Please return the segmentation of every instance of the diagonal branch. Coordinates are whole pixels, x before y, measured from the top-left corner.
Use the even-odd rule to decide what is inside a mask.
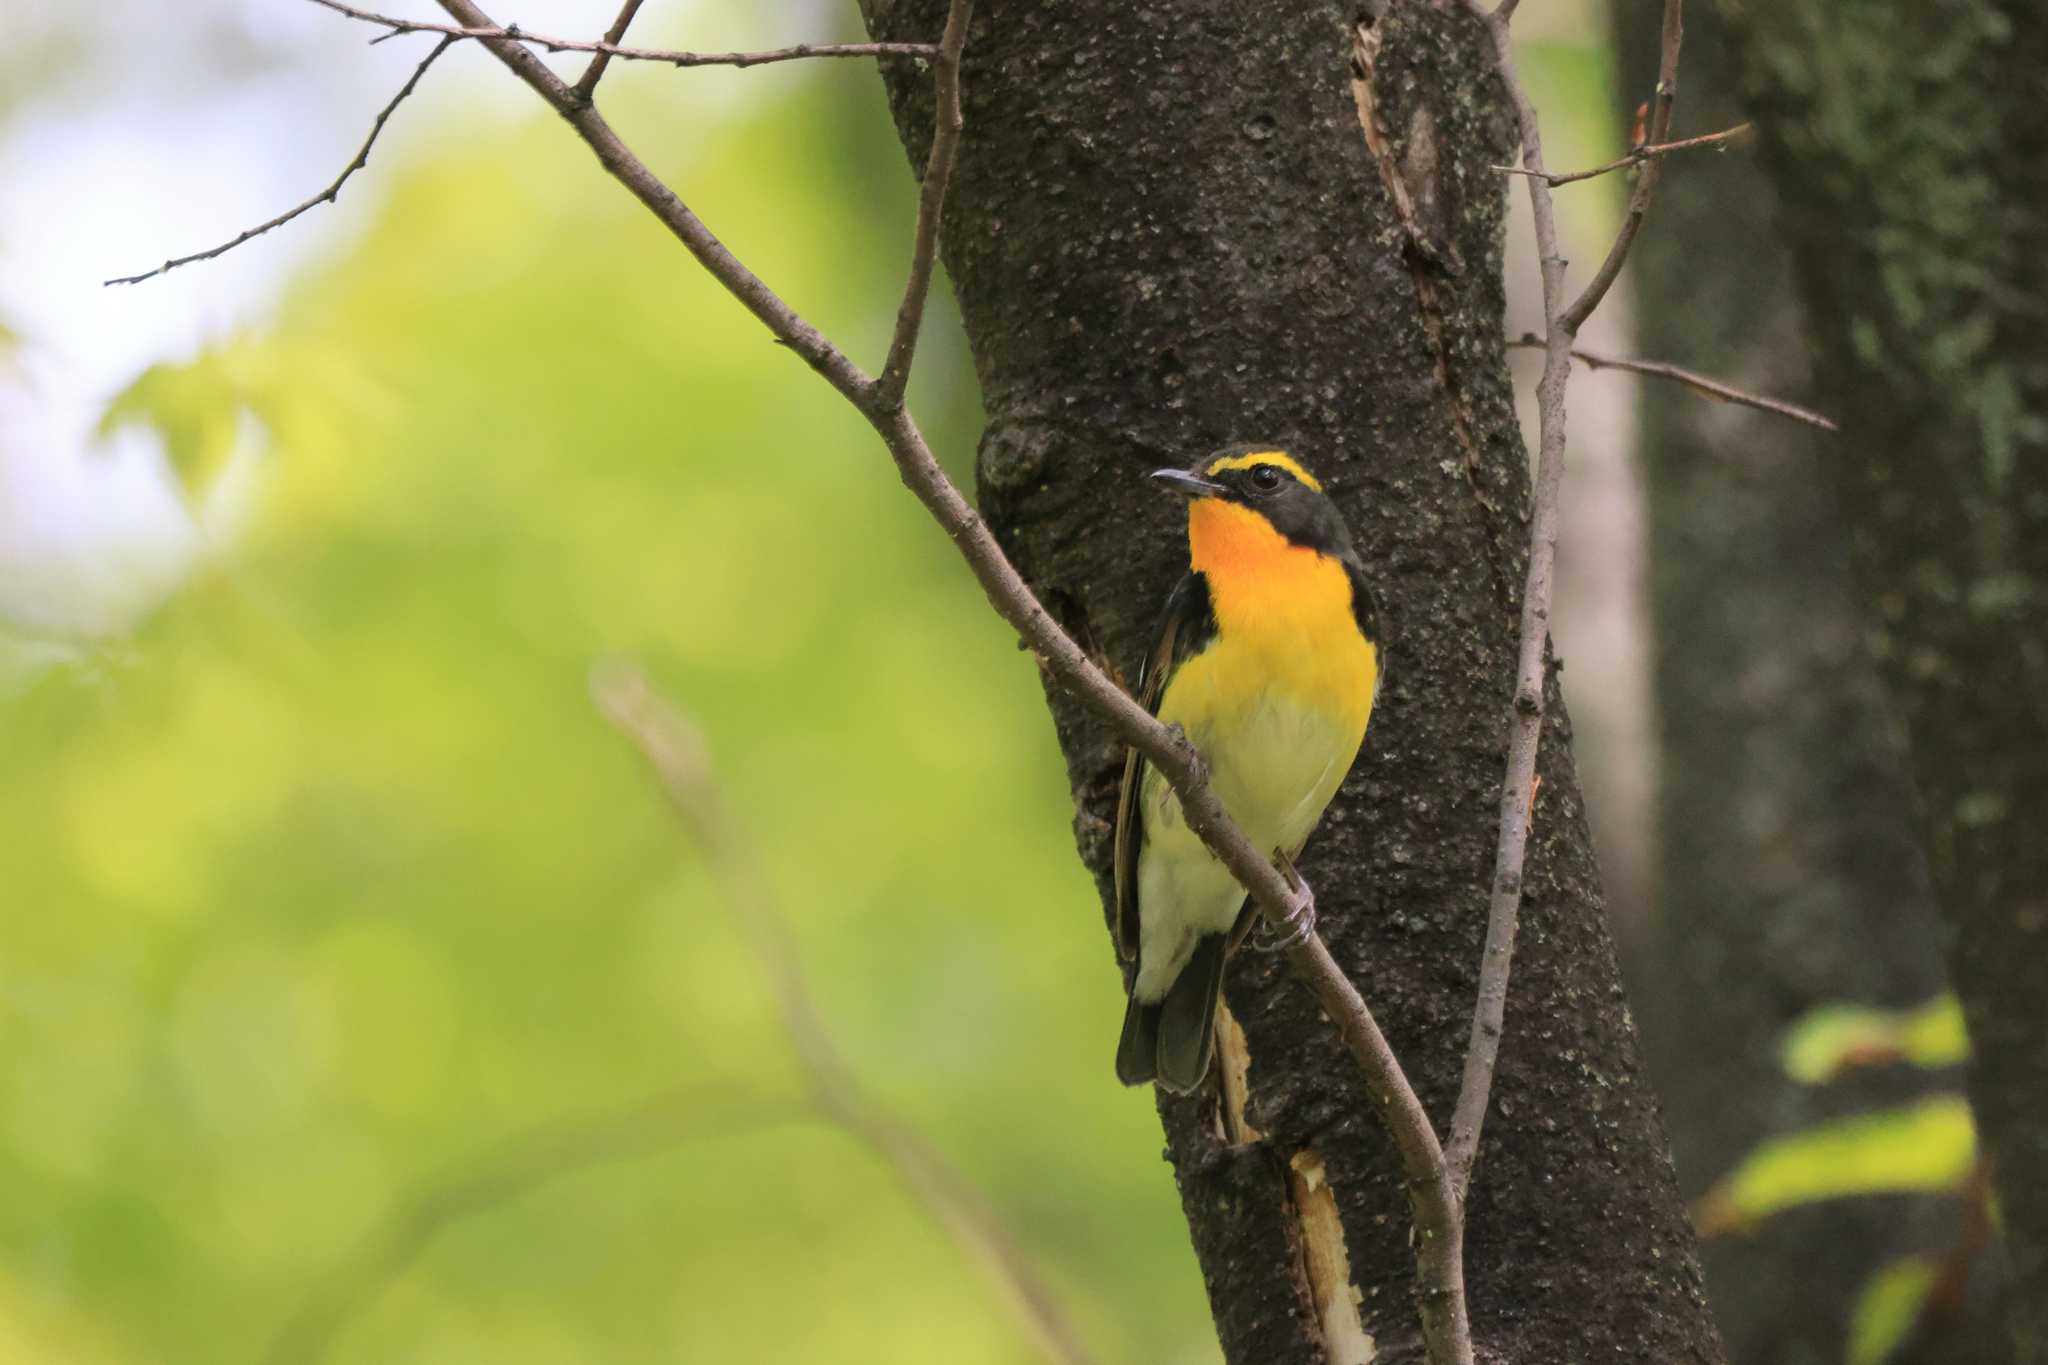
[[[593,98],[596,86],[601,81],[617,47],[636,16],[644,0],[625,0],[605,36],[602,47],[596,52],[573,88],[579,96],[587,102]]]
[[[736,257],[618,136],[595,107],[544,63],[529,45],[702,65],[703,54],[649,53],[605,43],[557,42],[496,24],[471,0],[438,0],[458,26],[425,25],[374,14],[331,0],[315,2],[398,33],[424,31],[479,42],[568,123],[607,171],[641,202],[727,291],[869,420],[890,453],[903,480],[954,542],[998,614],[1017,630],[1049,672],[1101,713],[1122,740],[1144,755],[1179,795],[1187,824],[1224,863],[1274,929],[1286,932],[1296,893],[1267,855],[1245,837],[1209,785],[1207,763],[1186,738],[1159,723],[1102,671],[1044,609],[1005,556],[985,524],[941,468],[895,386],[871,379]],[[1399,1154],[1415,1227],[1417,1299],[1431,1359],[1439,1365],[1471,1365],[1473,1353],[1463,1279],[1462,1218],[1441,1146],[1426,1113],[1362,997],[1313,932],[1288,949],[1289,962],[1328,1014],[1362,1072],[1370,1101]],[[929,45],[869,44],[842,49],[802,48],[771,54],[729,54],[720,60],[739,65],[806,55],[940,55]],[[932,267],[928,251],[916,250],[899,325],[905,372]],[[958,135],[944,125],[958,116],[957,88],[953,99],[941,98],[935,146]],[[963,37],[972,0],[951,0],[947,32]],[[945,176],[928,173],[931,233],[935,235]],[[952,153],[947,150],[937,169],[949,170]]]
[[[914,419],[730,253],[620,139],[596,110],[575,100],[574,92],[523,44],[507,36],[478,39],[569,123],[610,173],[647,206],[720,283],[867,417],[887,447],[905,483],[955,542],[996,611],[1022,636],[1049,670],[1102,714],[1124,742],[1139,750],[1179,794],[1188,824],[1228,867],[1275,930],[1285,930],[1294,892],[1266,854],[1245,838],[1208,784],[1207,764],[1189,742],[1159,723],[1100,669],[1037,601],[980,518],[938,464]],[[1418,1296],[1433,1361],[1470,1365],[1472,1351],[1462,1269],[1462,1224],[1441,1148],[1425,1111],[1363,1000],[1318,937],[1311,935],[1288,951],[1291,966],[1317,996],[1364,1074],[1376,1112],[1400,1154],[1417,1230]],[[496,28],[472,0],[438,0],[451,17],[469,28]],[[963,23],[969,0],[951,0]]]
[[[1707,375],[1666,362],[1616,356],[1574,346],[1570,353],[1590,370],[1611,369],[1674,381],[1705,397],[1767,412],[1831,433],[1839,432],[1839,424],[1828,416],[1785,400],[1749,392]],[[1506,342],[1511,349],[1543,348],[1545,342],[1532,333]]]
[[[960,93],[961,61],[971,4],[952,4],[935,63],[934,82],[936,113],[932,144],[921,184],[911,263],[892,340],[876,389],[879,402],[900,405],[908,381],[936,257],[938,234],[963,122]]]
[[[386,123],[400,104],[410,96],[430,67],[458,39],[444,35],[393,97],[377,114],[367,137],[352,160],[326,189],[278,216],[242,232],[233,239],[201,252],[168,260],[155,269],[134,275],[104,280],[103,286],[136,284],[166,273],[181,266],[220,256],[249,240],[285,225],[320,204],[334,202],[347,181],[367,164],[371,152]]]
[[[1524,589],[1516,681],[1510,713],[1508,758],[1501,792],[1496,855],[1477,996],[1459,1092],[1446,1151],[1454,1189],[1461,1204],[1468,1192],[1497,1062],[1519,913],[1527,845],[1537,793],[1536,764],[1545,711],[1550,614],[1566,432],[1565,400],[1576,330],[1604,294],[1645,214],[1659,161],[1647,161],[1631,200],[1629,217],[1596,278],[1575,304],[1564,304],[1565,264],[1559,245],[1551,186],[1544,163],[1538,114],[1518,76],[1511,33],[1512,0],[1489,12],[1480,0],[1467,0],[1468,9],[1484,22],[1494,46],[1497,66],[1518,120],[1539,261],[1546,328],[1544,369],[1538,385],[1539,449],[1534,483],[1529,564]],[[1657,98],[1648,143],[1662,143],[1668,134],[1680,42],[1682,0],[1665,0],[1664,41]]]
[[[806,44],[762,51],[712,53],[624,47],[610,36],[603,40],[580,40],[530,33],[516,25],[502,26],[490,22],[447,25],[410,20],[358,8],[338,0],[311,0],[316,4],[357,20],[387,28],[386,38],[421,32],[437,33],[457,40],[504,41],[535,46],[551,53],[580,52],[610,59],[652,62],[677,67],[727,66],[742,68],[804,59],[896,57],[937,58],[938,48],[930,44],[902,43]]]
[[[1090,1357],[1077,1331],[980,1192],[922,1135],[876,1102],[866,1091],[819,1014],[796,952],[793,933],[770,897],[768,876],[726,809],[700,733],[681,713],[657,696],[642,674],[620,664],[594,670],[590,684],[597,708],[646,759],[685,832],[704,857],[726,905],[744,935],[774,993],[783,1026],[794,1048],[814,1105],[825,1116],[867,1145],[1005,1294],[1047,1358],[1057,1365],[1088,1365]]]
[[[1746,122],[1717,132],[1661,143],[1644,143],[1623,156],[1605,164],[1577,172],[1545,174],[1543,178],[1553,187],[1584,181],[1638,165],[1648,160],[1681,151],[1701,149],[1719,149],[1754,132],[1753,123]],[[1530,176],[1538,173],[1523,167],[1495,166],[1494,170],[1508,174]]]
[[[1556,318],[1559,328],[1574,336],[1604,297],[1617,277],[1650,206],[1662,167],[1661,158],[1645,159],[1633,189],[1622,226],[1597,272],[1577,299]],[[1651,145],[1664,144],[1668,139],[1677,88],[1679,54],[1683,36],[1682,0],[1665,0],[1659,74],[1645,142]]]

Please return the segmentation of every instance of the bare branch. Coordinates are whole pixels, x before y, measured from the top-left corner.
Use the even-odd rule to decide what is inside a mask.
[[[1605,293],[1646,210],[1660,160],[1647,160],[1630,202],[1630,215],[1600,274],[1575,304],[1564,304],[1564,260],[1560,251],[1551,186],[1543,158],[1539,117],[1516,70],[1508,4],[1487,12],[1481,0],[1467,0],[1468,9],[1484,22],[1494,45],[1496,62],[1519,125],[1542,282],[1545,365],[1538,385],[1539,443],[1515,687],[1510,709],[1508,758],[1501,793],[1496,857],[1489,896],[1489,915],[1471,1031],[1446,1154],[1454,1190],[1461,1205],[1469,1188],[1497,1062],[1518,919],[1527,843],[1538,790],[1536,763],[1545,713],[1550,613],[1566,432],[1565,400],[1576,329]],[[1657,101],[1646,143],[1662,143],[1667,137],[1676,78],[1682,0],[1665,0],[1664,41]]]
[[[1078,1334],[990,1206],[964,1176],[920,1134],[885,1109],[866,1092],[819,1015],[797,955],[788,922],[772,902],[763,868],[725,809],[701,735],[682,714],[660,699],[639,672],[615,664],[592,672],[592,694],[601,713],[637,748],[651,767],[687,835],[709,864],[723,899],[749,943],[773,989],[785,1031],[789,1034],[817,1108],[868,1146],[1003,1291],[1047,1358],[1057,1365],[1086,1365],[1090,1358]]]
[[[1102,671],[1044,609],[1007,559],[983,521],[940,467],[918,426],[903,407],[878,403],[873,381],[731,254],[619,138],[597,110],[576,103],[572,89],[516,40],[486,37],[479,40],[565,118],[592,148],[603,166],[645,204],[721,284],[868,418],[883,440],[905,482],[954,542],[998,613],[1022,636],[1051,672],[1104,715],[1125,742],[1140,750],[1180,796],[1189,824],[1237,877],[1276,930],[1284,930],[1294,899],[1291,887],[1265,854],[1250,843],[1208,786],[1207,763],[1187,740],[1162,725]],[[1376,1095],[1389,1096],[1404,1117],[1396,1139],[1416,1181],[1427,1182],[1440,1155],[1436,1140],[1406,1079],[1370,1041],[1378,1033],[1360,996],[1331,964],[1332,980],[1315,983],[1318,997],[1339,1002],[1333,1013]],[[495,28],[471,0],[438,0],[453,17],[472,28]],[[1318,942],[1297,947],[1289,954],[1298,969],[1314,975],[1330,958]]]
[[[457,40],[502,41],[533,45],[551,53],[580,52],[622,60],[651,62],[679,67],[726,66],[740,68],[805,59],[907,57],[934,59],[939,55],[936,45],[911,43],[803,44],[777,49],[748,52],[711,53],[626,47],[609,38],[595,41],[571,39],[531,33],[517,27],[484,23],[449,25],[419,22],[361,9],[336,0],[311,1],[353,19],[387,28],[389,37],[419,32],[437,33]]]
[[[1101,670],[1038,602],[959,490],[947,478],[900,399],[868,376],[739,260],[616,134],[598,111],[530,49],[607,51],[617,58],[744,65],[805,55],[941,55],[938,46],[878,44],[711,57],[552,40],[495,24],[472,0],[438,0],[458,26],[425,25],[359,10],[334,0],[315,2],[398,33],[428,31],[481,43],[571,125],[607,171],[648,208],[719,283],[868,419],[888,448],[902,478],[960,550],[996,611],[1018,631],[1047,669],[1101,713],[1125,742],[1140,751],[1179,795],[1188,824],[1230,870],[1272,927],[1285,932],[1295,892],[1264,852],[1247,840],[1209,786],[1206,762],[1192,745],[1152,717]],[[1462,1268],[1462,1219],[1438,1139],[1419,1100],[1360,995],[1315,934],[1287,950],[1291,965],[1317,996],[1363,1073],[1369,1095],[1400,1156],[1415,1221],[1418,1301],[1433,1363],[1469,1365],[1473,1358]]]
[[[1632,191],[1623,223],[1604,261],[1580,295],[1557,319],[1562,330],[1574,336],[1607,293],[1620,271],[1649,208],[1662,167],[1661,158],[1646,159]],[[1683,38],[1682,0],[1665,0],[1659,74],[1645,142],[1654,146],[1668,140],[1677,87],[1679,53]]]
[[[594,54],[583,74],[573,88],[585,102],[590,101],[613,56],[612,52],[601,49]],[[622,40],[644,0],[625,0],[603,40],[605,47],[615,48]]]
[[[413,1261],[447,1226],[526,1196],[551,1183],[600,1166],[655,1155],[685,1142],[819,1118],[815,1109],[796,1102],[735,1101],[730,1097],[684,1089],[628,1113],[589,1123],[543,1128],[507,1142],[495,1155],[431,1181],[404,1200],[346,1262],[311,1291],[273,1339],[263,1359],[271,1365],[311,1365],[327,1356],[342,1328]]]
[[[410,96],[433,63],[457,40],[445,35],[419,64],[397,93],[377,114],[367,137],[353,159],[326,189],[275,218],[244,231],[231,240],[204,251],[168,260],[155,269],[135,275],[104,280],[103,286],[137,284],[188,264],[217,257],[252,239],[290,222],[320,204],[334,202],[347,181],[366,165],[371,152],[386,123],[400,104]]]
[[[1622,157],[1603,165],[1575,172],[1546,174],[1544,178],[1553,187],[1584,181],[1641,164],[1647,160],[1681,151],[1711,148],[1718,150],[1754,131],[1753,123],[1746,122],[1721,131],[1668,142],[1641,145]],[[1537,173],[1525,168],[1509,166],[1493,166],[1494,170],[1508,174],[1529,176]]]
[[[1674,381],[1705,397],[1765,411],[1831,433],[1840,431],[1835,420],[1820,413],[1784,400],[1748,392],[1706,375],[1666,362],[1614,356],[1574,346],[1570,354],[1592,370],[1613,369]],[[1545,342],[1531,333],[1506,343],[1512,348],[1542,348]]]
[[[900,405],[907,385],[936,257],[938,234],[963,122],[960,91],[961,57],[973,0],[952,0],[934,71],[935,118],[932,144],[921,186],[911,262],[892,340],[876,389],[877,402]]]

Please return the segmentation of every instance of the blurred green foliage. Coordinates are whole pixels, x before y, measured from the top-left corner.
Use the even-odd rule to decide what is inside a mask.
[[[195,489],[207,486],[245,413],[272,442],[249,534],[209,564],[128,650],[0,699],[0,887],[0,1360],[51,1364],[255,1361],[300,1302],[416,1192],[532,1129],[612,1115],[681,1085],[715,1098],[792,1096],[795,1075],[762,982],[632,752],[591,712],[584,680],[593,658],[632,655],[704,723],[739,815],[763,850],[836,1033],[866,1079],[978,1180],[1107,1360],[1211,1361],[1216,1350],[1148,1095],[1119,1090],[1108,1067],[1121,1001],[1094,890],[1072,856],[1066,787],[1034,672],[853,414],[711,283],[552,119],[450,131],[413,163],[378,167],[388,206],[348,256],[299,288],[275,330],[146,377],[108,419],[155,423]],[[459,1220],[355,1300],[331,1358],[376,1362],[1026,1361],[1030,1348],[970,1265],[860,1147],[815,1125],[725,1133],[709,1117],[703,1137],[574,1175]],[[871,365],[880,357],[907,248],[912,181],[868,70],[750,74],[774,98],[712,136],[700,111],[613,78],[619,120],[698,209],[792,302]],[[955,469],[966,466],[978,412],[956,339],[927,345],[914,398]]]
[[[1940,1262],[1932,1256],[1907,1256],[1880,1268],[1863,1287],[1853,1312],[1845,1365],[1881,1365],[1901,1346],[1917,1324],[1925,1304],[1940,1275]]]
[[[1976,1155],[1974,1128],[1968,1104],[1960,1095],[1941,1094],[1898,1107],[1827,1122],[1765,1141],[1717,1185],[1715,1198],[1725,1199],[1739,1222],[1749,1223],[1803,1204],[1854,1195],[1920,1191],[1947,1192],[1959,1189],[1974,1166]]]
[[[1786,1074],[1806,1085],[1822,1084],[1853,1067],[1888,1061],[1903,1061],[1919,1067],[1937,1068],[1957,1065],[1968,1058],[1968,1042],[1959,1001],[1953,994],[1946,994],[1911,1010],[1885,1010],[1843,1002],[1820,1006],[1800,1018],[1787,1032],[1780,1051]]]
[[[1942,1092],[1902,1105],[1857,1114],[1766,1138],[1703,1196],[1694,1208],[1694,1223],[1703,1238],[1723,1235],[1789,1210],[1831,1199],[1902,1193],[1954,1194],[1971,1203],[1964,1220],[1990,1217],[1981,1177],[1973,1114],[1963,1094]],[[1935,1069],[1958,1065],[1968,1058],[1968,1038],[1958,999],[1946,993],[1912,1009],[1884,1010],[1841,1001],[1820,1005],[1794,1022],[1781,1041],[1781,1061],[1789,1077],[1806,1084],[1826,1084],[1859,1067],[1899,1064]],[[1947,1261],[1933,1255],[1905,1256],[1872,1270],[1851,1312],[1844,1365],[1881,1365],[1912,1335],[1944,1275],[1965,1279],[1980,1248],[1969,1231]]]

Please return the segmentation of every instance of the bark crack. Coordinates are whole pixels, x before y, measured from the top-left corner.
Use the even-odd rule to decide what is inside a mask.
[[[1406,158],[1397,151],[1379,101],[1376,84],[1378,60],[1384,39],[1381,24],[1366,16],[1354,24],[1352,35],[1351,88],[1364,141],[1404,236],[1402,257],[1413,288],[1437,386],[1444,396],[1453,434],[1462,455],[1462,473],[1482,513],[1493,552],[1487,558],[1496,593],[1503,607],[1512,611],[1515,599],[1497,550],[1504,540],[1500,506],[1481,483],[1481,457],[1470,407],[1452,375],[1445,307],[1437,276],[1463,269],[1453,247],[1440,245],[1428,225],[1440,213],[1434,124],[1426,107],[1419,109],[1411,125]]]
[[[1378,1346],[1361,1319],[1362,1293],[1354,1283],[1337,1201],[1322,1158],[1310,1145],[1294,1151],[1287,1164],[1289,1205],[1298,1259],[1295,1268],[1298,1290],[1310,1310],[1313,1332],[1329,1365],[1373,1365]],[[1250,1055],[1246,1035],[1226,1004],[1219,1001],[1217,1013],[1218,1134],[1232,1148],[1267,1143],[1267,1136],[1248,1119]]]
[[[1466,478],[1489,511],[1497,510],[1478,482],[1480,456],[1467,405],[1451,381],[1443,305],[1434,276],[1451,264],[1423,223],[1418,201],[1425,206],[1435,203],[1433,136],[1425,114],[1418,125],[1422,134],[1411,165],[1404,167],[1383,119],[1375,87],[1377,60],[1383,38],[1379,24],[1362,20],[1354,26],[1351,87],[1365,142],[1405,237],[1403,257],[1416,293],[1420,318],[1430,347],[1435,377],[1447,398],[1454,433],[1464,457]],[[1422,187],[1411,184],[1411,170]]]

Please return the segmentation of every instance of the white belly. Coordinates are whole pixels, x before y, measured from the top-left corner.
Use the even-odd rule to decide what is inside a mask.
[[[1213,716],[1208,727],[1190,728],[1189,737],[1212,762],[1212,788],[1256,847],[1266,853],[1294,851],[1307,839],[1349,768],[1361,735],[1348,732],[1342,720],[1303,706],[1284,693],[1269,690],[1242,709]],[[1235,922],[1246,895],[1229,872],[1186,825],[1178,799],[1157,771],[1147,771],[1143,793],[1144,841],[1138,860],[1140,939],[1135,994],[1142,1002],[1159,1000],[1181,972],[1201,935],[1227,932]]]

